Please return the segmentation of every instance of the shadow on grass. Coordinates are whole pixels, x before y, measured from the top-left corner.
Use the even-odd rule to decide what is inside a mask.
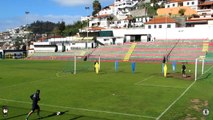
[[[76,120],[85,116],[77,116],[68,120]]]
[[[40,117],[39,120],[52,117],[57,116],[58,116],[57,112],[55,112],[53,113],[43,117]],[[60,115],[63,115],[67,112],[69,111],[63,111],[65,112],[60,112],[59,116]]]
[[[77,120],[82,118],[92,120],[111,120],[106,118],[101,118],[92,116],[88,116],[78,115],[80,116],[76,116],[68,120]]]
[[[7,120],[17,118],[22,116],[26,116],[28,114],[24,113],[26,114],[22,114],[10,117],[6,117],[2,120]]]

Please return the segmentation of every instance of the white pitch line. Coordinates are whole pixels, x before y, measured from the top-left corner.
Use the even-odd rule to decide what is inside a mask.
[[[17,84],[15,84],[8,86],[1,87],[0,89],[4,89],[18,86],[25,84],[27,84],[37,82],[44,81],[48,81],[48,79],[41,79],[37,80],[28,82],[24,82]],[[51,78],[49,79],[53,79],[55,78]]]
[[[135,114],[122,113],[118,112],[107,111],[97,110],[82,108],[78,108],[63,106],[50,105],[46,104],[40,104],[41,106],[52,107],[57,108],[70,109],[82,111],[94,112],[98,113],[102,113],[111,114],[120,115],[132,117],[146,118],[151,119],[156,119],[156,117],[148,116],[139,115]],[[16,100],[8,99],[0,98],[0,101],[14,102],[18,103],[27,104],[31,104],[31,102],[20,101]]]
[[[213,67],[213,65],[203,73],[204,74],[210,71]]]
[[[134,84],[137,85],[141,83],[150,79],[155,76],[150,76]]]
[[[141,85],[142,86],[153,87],[157,87],[170,88],[181,89],[185,89],[182,87],[178,87],[168,86],[162,85],[158,85],[144,84],[137,84],[140,86]]]
[[[157,120],[158,120],[171,108],[179,99],[183,97],[186,93],[196,82],[195,80],[192,84],[191,83],[187,89],[186,87],[186,90],[174,101],[159,115],[156,119]]]

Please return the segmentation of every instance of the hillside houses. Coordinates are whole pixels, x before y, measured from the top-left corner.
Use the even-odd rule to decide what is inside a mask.
[[[71,39],[68,38],[48,39],[47,38],[48,44],[45,49],[48,48],[48,45],[57,45],[55,46],[51,46],[51,51],[55,51],[57,47],[61,49],[58,51],[67,51],[75,49],[95,48],[100,45],[118,45],[130,42],[148,42],[157,40],[178,39],[213,39],[211,32],[205,32],[213,30],[213,1],[197,0],[177,0],[161,1],[155,4],[160,5],[158,9],[155,9],[157,14],[148,14],[148,5],[152,8],[153,4],[148,0],[115,0],[114,3],[101,9],[96,15],[92,16],[82,17],[81,21],[88,20],[88,26],[79,30],[79,34]],[[38,48],[37,50],[47,51],[41,48],[43,43],[38,43],[40,44],[34,43],[34,48]],[[143,6],[146,4],[147,6]],[[52,47],[55,49],[53,50]]]
[[[85,29],[80,31],[80,34],[85,34],[83,39],[87,39],[89,37],[93,37],[92,41],[88,40],[80,41],[82,43],[79,43],[78,39],[82,39],[80,35],[76,39],[74,37],[72,41],[68,41],[68,38],[60,41],[65,46],[65,50],[79,49],[92,48],[96,47],[100,45],[118,45],[130,42],[149,42],[157,40],[162,40],[193,39],[193,38],[200,39],[213,39],[213,35],[210,34],[210,32],[205,32],[213,30],[213,26],[212,9],[211,2],[202,1],[196,0],[171,0],[167,2],[161,1],[155,4],[161,5],[161,8],[158,8],[155,15],[152,16],[148,15],[148,9],[141,7],[144,3],[151,5],[155,3],[149,4],[149,0],[144,1],[140,0],[115,0],[113,4],[105,7],[94,16],[88,16],[81,19],[82,20],[88,20],[88,25]],[[95,33],[97,35],[91,35]],[[164,4],[162,7],[162,2]],[[48,41],[51,42],[51,40]]]
[[[92,17],[93,18],[89,20],[89,27],[94,27],[115,28],[120,28],[139,27],[143,27],[148,28],[150,27],[145,27],[151,19],[157,17],[155,16],[147,16],[147,12],[145,8],[139,9],[138,8],[138,4],[144,4],[151,1],[131,0],[116,0],[113,4],[103,8],[96,16]],[[207,22],[212,20],[213,14],[213,1],[197,0],[171,0],[167,2],[163,2],[164,3],[164,7],[157,10],[157,16],[166,16],[175,19],[175,17],[182,17],[182,20],[177,21],[178,25],[174,27],[192,27],[197,24],[211,24],[211,22]],[[160,25],[156,23],[156,27]],[[159,4],[162,3],[162,2],[159,2]]]

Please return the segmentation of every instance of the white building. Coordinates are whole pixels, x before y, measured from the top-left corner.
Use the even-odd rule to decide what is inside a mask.
[[[108,19],[110,16],[109,14],[104,14],[106,15],[101,15],[93,17],[89,22],[89,27],[103,27],[107,28],[109,26]]]
[[[112,5],[110,5],[103,8],[97,13],[97,16],[103,15],[107,15],[105,14],[109,15],[113,15],[115,13],[115,9],[114,4]]]
[[[172,28],[176,28],[176,21],[173,19],[169,17],[156,17],[150,20],[150,21],[145,23],[145,29],[157,29]]]
[[[52,38],[47,40],[49,41],[43,42],[34,42],[32,46],[31,44],[30,46],[31,53],[33,49],[34,51],[35,52],[63,52],[68,51],[74,49],[80,49],[93,48],[97,46],[97,45],[94,40],[94,37],[68,37],[64,38]]]
[[[133,8],[137,4],[139,0],[115,0],[115,2],[114,2],[116,14],[114,15],[122,15],[120,16],[125,15],[130,15],[130,12]]]
[[[191,9],[197,10],[198,8],[198,0],[186,0],[188,1],[184,0],[170,0],[169,2],[165,4],[165,8],[170,8],[179,7],[183,6],[193,8]]]

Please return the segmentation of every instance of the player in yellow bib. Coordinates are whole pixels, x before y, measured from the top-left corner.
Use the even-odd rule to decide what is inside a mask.
[[[99,63],[97,61],[95,64],[95,69],[97,75],[99,72]]]
[[[168,76],[167,75],[167,64],[165,62],[164,67],[164,77]]]

